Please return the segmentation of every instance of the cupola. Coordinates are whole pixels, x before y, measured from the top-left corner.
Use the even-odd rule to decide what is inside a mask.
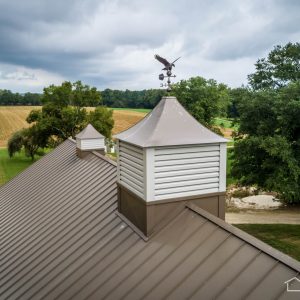
[[[101,134],[90,124],[88,124],[81,132],[76,135],[77,153],[79,157],[84,157],[86,153],[90,152],[91,151],[96,151],[104,155],[105,153],[105,137]]]
[[[118,175],[119,197],[119,212],[142,231],[147,236],[151,235],[157,226],[162,226],[163,221],[179,212],[187,201],[192,201],[220,218],[224,218],[224,197],[226,189],[226,146],[227,140],[211,131],[202,125],[187,112],[175,97],[163,97],[157,106],[142,120],[134,126],[115,136],[118,144]]]

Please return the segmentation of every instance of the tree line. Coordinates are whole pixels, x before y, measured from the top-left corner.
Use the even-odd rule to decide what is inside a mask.
[[[42,104],[41,101],[41,96],[43,95],[36,93],[29,93],[22,94],[18,93],[14,93],[9,90],[3,89],[5,90],[0,90],[0,105],[7,106],[15,106],[19,105],[26,106],[37,106]]]
[[[124,90],[126,91],[118,90],[107,89],[98,92],[102,95],[98,103],[86,103],[90,106],[104,105],[108,107],[123,108],[147,108],[151,109],[156,106],[156,105],[164,94],[165,94],[165,90],[153,89],[137,91]],[[18,93],[14,93],[9,90],[0,90],[0,105],[7,106],[15,106],[19,105],[26,106],[39,106],[43,105],[43,94],[35,93],[26,93],[22,94]]]

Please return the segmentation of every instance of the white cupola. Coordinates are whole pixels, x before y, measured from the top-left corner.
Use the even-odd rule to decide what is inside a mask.
[[[101,152],[99,153],[105,154],[105,137],[101,134],[90,124],[88,124],[81,132],[76,135],[77,152],[79,156],[85,152],[94,151]]]
[[[136,196],[147,205],[201,198],[202,208],[206,208],[219,217],[224,217],[224,193],[226,189],[226,139],[216,134],[202,125],[187,112],[175,97],[163,97],[157,106],[142,120],[134,126],[115,136],[118,144],[118,184],[120,188]],[[120,193],[119,204],[127,207],[136,200],[129,200]],[[222,195],[222,205],[220,201],[219,195]],[[204,202],[203,198],[210,199]]]

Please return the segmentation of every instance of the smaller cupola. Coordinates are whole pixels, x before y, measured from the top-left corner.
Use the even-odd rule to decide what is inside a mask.
[[[105,137],[101,134],[90,124],[88,124],[81,132],[76,135],[77,153],[78,156],[82,158],[89,152],[94,151],[99,152],[99,153],[104,155],[105,153]]]

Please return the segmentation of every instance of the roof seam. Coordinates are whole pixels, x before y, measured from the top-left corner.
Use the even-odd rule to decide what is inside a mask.
[[[127,258],[125,262],[121,263],[123,264],[116,269],[109,277],[105,279],[105,281],[100,284],[102,285],[98,285],[96,289],[95,289],[90,293],[88,295],[85,299],[87,299],[93,294],[97,292],[97,290],[112,278],[117,272],[125,267],[129,262],[135,258],[133,255],[128,258]],[[184,213],[186,213],[186,210],[184,210],[179,214],[170,222],[163,228],[158,232],[156,236],[162,235],[166,228],[170,226],[176,221],[176,219]],[[147,243],[144,243],[139,252],[138,251],[139,255],[142,251],[147,250]],[[157,249],[153,252],[156,253]],[[159,247],[159,248],[160,249],[162,246]]]
[[[91,248],[95,246],[96,243],[98,243],[98,241],[103,239],[106,235],[110,235],[108,234],[113,230],[111,230],[98,238],[100,239],[98,240],[97,240],[88,248],[84,251],[78,256],[77,255],[76,260],[81,260],[81,258],[85,256],[87,252],[91,250]],[[73,261],[69,262],[69,264],[63,269],[59,272],[55,274],[55,277],[65,272],[65,269],[70,267],[74,262],[75,258],[73,258]],[[106,244],[116,237],[114,235],[112,238],[108,239],[104,245],[100,248],[97,248],[97,251],[99,251],[99,249],[101,249],[106,246]],[[74,249],[65,260],[70,259],[71,256],[75,253],[77,249]],[[118,228],[120,223],[121,222],[117,222],[117,218],[115,219],[113,219],[113,221],[116,220],[116,224],[112,229]],[[34,296],[36,294],[45,287],[45,286],[46,285],[42,286],[32,295],[30,296]],[[100,233],[96,233],[90,237],[88,241],[93,239],[94,241],[95,236],[99,234]],[[54,268],[52,268],[48,273],[43,276],[48,276],[48,274],[52,272]],[[33,284],[35,285],[40,281],[43,279],[41,278],[39,278],[39,280]],[[93,257],[91,255],[88,259],[84,260],[84,264],[90,257]],[[79,268],[81,267],[83,263],[82,263],[77,267]],[[101,222],[99,222],[99,224],[94,225],[97,226],[103,221],[101,220]],[[117,235],[122,231],[118,232],[115,234]]]
[[[51,265],[56,258],[55,256],[44,268],[50,265],[53,267],[47,272],[49,273],[44,273],[42,277],[40,277],[28,287],[27,287],[25,291],[23,291],[21,295],[18,296],[22,296],[25,294],[34,286],[41,280],[54,270],[56,266]],[[26,278],[28,279],[21,285],[25,285],[29,283],[34,277],[34,273],[30,278]],[[27,272],[26,274],[30,272],[35,269],[39,265],[36,265],[28,271]],[[102,236],[101,235],[101,239],[110,233],[108,232]],[[93,246],[90,246],[87,250],[83,251],[86,252]],[[14,292],[12,292],[8,295],[10,296],[14,294]],[[6,290],[6,291],[10,289],[11,287],[10,285]],[[118,222],[115,226],[117,227],[118,226]],[[77,243],[76,242],[75,240],[73,244]],[[72,253],[76,252],[75,251],[74,249]],[[58,250],[56,250],[51,251],[54,252]],[[81,252],[81,254],[79,257],[83,254]],[[92,239],[92,237],[88,238],[91,239]],[[47,258],[51,253],[46,257]],[[106,227],[102,227],[102,229],[104,228]],[[81,246],[79,248],[83,246],[81,244]],[[42,262],[44,261],[43,259]],[[95,233],[94,235],[96,235]]]
[[[134,288],[138,286],[138,284],[144,280],[145,280],[146,277],[155,270],[164,262],[182,246],[187,240],[188,239],[192,236],[201,228],[207,223],[207,220],[204,220],[204,222],[193,230],[187,237],[180,242],[178,246],[169,253],[160,261],[159,265],[157,265],[153,268],[145,275],[130,289],[124,294],[124,298],[134,290]],[[149,293],[153,289],[150,289],[147,293],[143,295],[143,298],[145,298]],[[185,259],[187,256],[186,254]]]
[[[176,284],[176,288],[172,289],[167,295],[164,295],[164,298],[168,298],[175,290],[195,272],[197,268],[199,268],[207,259],[209,257],[219,249],[219,248],[231,235],[231,233],[228,233],[226,237],[219,243],[217,245],[212,252],[208,253],[206,256],[201,259],[201,261],[188,272],[181,281]],[[213,236],[213,232],[214,234],[219,228],[220,227],[216,227],[216,229],[203,241],[193,250],[193,252],[197,249],[202,246],[204,242],[212,236]]]
[[[229,257],[222,263],[218,266],[217,270],[216,270],[209,275],[204,281],[204,282],[197,287],[194,291],[187,299],[191,299],[201,288],[207,284],[207,283],[222,267],[228,263],[228,262],[240,249],[244,247],[246,243],[243,240],[241,244],[237,249],[235,249]]]
[[[61,208],[63,208],[67,207],[68,209],[72,206],[69,202],[65,203],[58,201],[60,202],[56,202],[56,205],[52,207],[51,211],[58,211],[59,206],[60,208],[60,214],[62,213]],[[32,213],[32,211],[39,211],[40,207],[44,208],[45,211],[45,202],[43,203],[38,203],[38,205],[32,206],[31,210],[30,208],[30,213]],[[22,227],[22,232],[26,232],[27,228],[29,229],[32,220],[30,220],[25,223],[26,224],[26,228]],[[39,223],[36,223],[37,222],[41,220],[42,222],[42,216],[40,213],[37,219],[36,217],[35,223],[35,228],[38,228]],[[67,194],[69,197],[75,194],[77,190],[73,188],[72,193]],[[52,202],[50,198],[49,199],[47,198],[48,201],[46,203],[48,207],[48,205],[51,207]],[[73,181],[69,189],[73,187],[74,185],[77,181],[75,181],[75,183]],[[14,233],[14,235],[18,235],[17,236],[21,234],[19,230],[18,232]],[[44,211],[43,214],[49,214],[49,211],[47,212]],[[90,186],[93,182],[89,182],[88,186]],[[108,172],[109,176],[110,176],[114,175],[109,173],[111,172]],[[94,178],[94,183],[98,180]],[[16,228],[12,231],[14,232],[18,229]],[[77,188],[80,189],[80,185],[78,186],[77,184]],[[55,194],[53,195],[52,193],[51,198],[56,195]],[[57,190],[58,195],[60,191],[61,190]],[[63,194],[60,194],[61,198]],[[32,232],[32,227],[30,229]],[[36,197],[32,198],[35,199]],[[98,172],[95,173],[98,174]],[[22,217],[21,220],[23,220]],[[105,167],[104,170],[106,169]],[[6,243],[5,246],[7,245]]]
[[[15,267],[10,270],[5,276],[6,278],[10,273],[10,276],[17,276],[15,275],[23,271],[27,268],[28,269],[28,267],[32,261],[27,261],[25,265],[26,266],[22,266],[22,269],[18,271],[11,274],[15,269]],[[50,254],[48,254],[46,258],[52,253],[56,252],[57,251],[62,247],[64,243],[58,244],[58,246],[56,242],[55,247],[55,248],[51,250]],[[33,251],[34,254],[39,251],[41,251],[39,250],[47,244],[48,243],[44,243],[43,245]],[[38,254],[35,259],[35,262],[37,259],[41,260],[41,262],[40,263],[45,260],[45,256],[42,261],[41,259],[40,259],[41,255],[39,254]],[[104,220],[110,216],[109,214],[99,221],[99,224],[103,222]],[[61,236],[60,237],[57,242],[58,242],[64,238],[67,234],[68,232]],[[69,240],[79,232],[74,232],[71,237],[69,237],[67,241]],[[32,270],[39,266],[36,264],[29,270]],[[30,248],[25,251],[27,252],[32,249]],[[20,257],[18,257],[14,260],[16,260],[20,259]],[[103,214],[105,212],[101,212],[99,215]],[[74,244],[77,242],[75,241],[72,243]],[[87,224],[83,227],[85,227],[89,224]],[[52,247],[50,248],[53,248],[53,244]],[[28,270],[27,269],[27,272],[28,274]],[[96,217],[93,218],[96,219]],[[96,226],[95,224],[94,227]],[[70,229],[69,232],[71,231]],[[55,237],[51,238],[52,239]],[[6,282],[8,281],[7,279]]]
[[[80,280],[80,278],[87,274],[90,270],[89,269],[80,275],[82,276],[78,278],[75,282],[73,282],[67,287],[66,287],[57,295],[55,299],[59,298],[61,296],[73,285]],[[126,241],[129,236],[133,236],[134,235],[133,232],[131,232],[130,228],[126,228],[128,229],[128,234],[115,246],[117,247],[121,245],[124,241]],[[101,257],[101,259],[93,264],[94,268],[101,260],[102,262],[105,258],[111,254],[111,252],[108,252],[105,256]],[[60,283],[57,283],[47,294],[47,295],[51,293]],[[119,231],[117,235],[116,236],[120,235],[126,232],[126,230],[122,230],[124,231]],[[75,270],[74,268],[74,272],[76,271],[80,268],[82,268],[83,264],[80,264]],[[107,246],[113,240],[109,240],[103,247],[103,248]],[[136,235],[136,239],[133,244],[135,244],[139,239]],[[124,250],[128,250],[132,245],[131,244]],[[91,257],[85,262],[86,264],[88,260],[92,259],[92,257]],[[69,276],[70,276],[74,274],[69,274]],[[110,266],[109,264],[106,268]]]
[[[214,216],[189,201],[186,205],[187,207],[196,213],[208,219],[220,227],[227,231],[231,233],[240,239],[245,241],[249,244],[268,255],[278,260],[289,267],[294,269],[299,272],[300,270],[300,262],[299,262],[285,254],[275,249],[263,242],[241,230],[233,226]]]
[[[249,298],[247,297],[250,295],[254,292],[258,285],[259,286],[266,278],[277,266],[280,262],[278,260],[276,261],[275,261],[274,265],[264,274],[263,274],[262,278],[257,279],[257,280],[249,290],[243,297],[243,299]]]
[[[240,275],[241,274],[253,263],[262,252],[263,251],[258,251],[258,253],[251,259],[250,260],[242,269],[238,272],[237,273],[227,284],[226,288],[227,288],[232,285],[232,284]],[[221,289],[214,298],[214,299],[218,299],[219,295],[220,297],[224,291],[224,289],[222,289],[222,291]]]
[[[274,299],[280,299],[283,294],[286,293],[287,290],[285,285],[282,290]],[[294,277],[298,277],[296,276],[300,275],[300,272],[297,272]]]

